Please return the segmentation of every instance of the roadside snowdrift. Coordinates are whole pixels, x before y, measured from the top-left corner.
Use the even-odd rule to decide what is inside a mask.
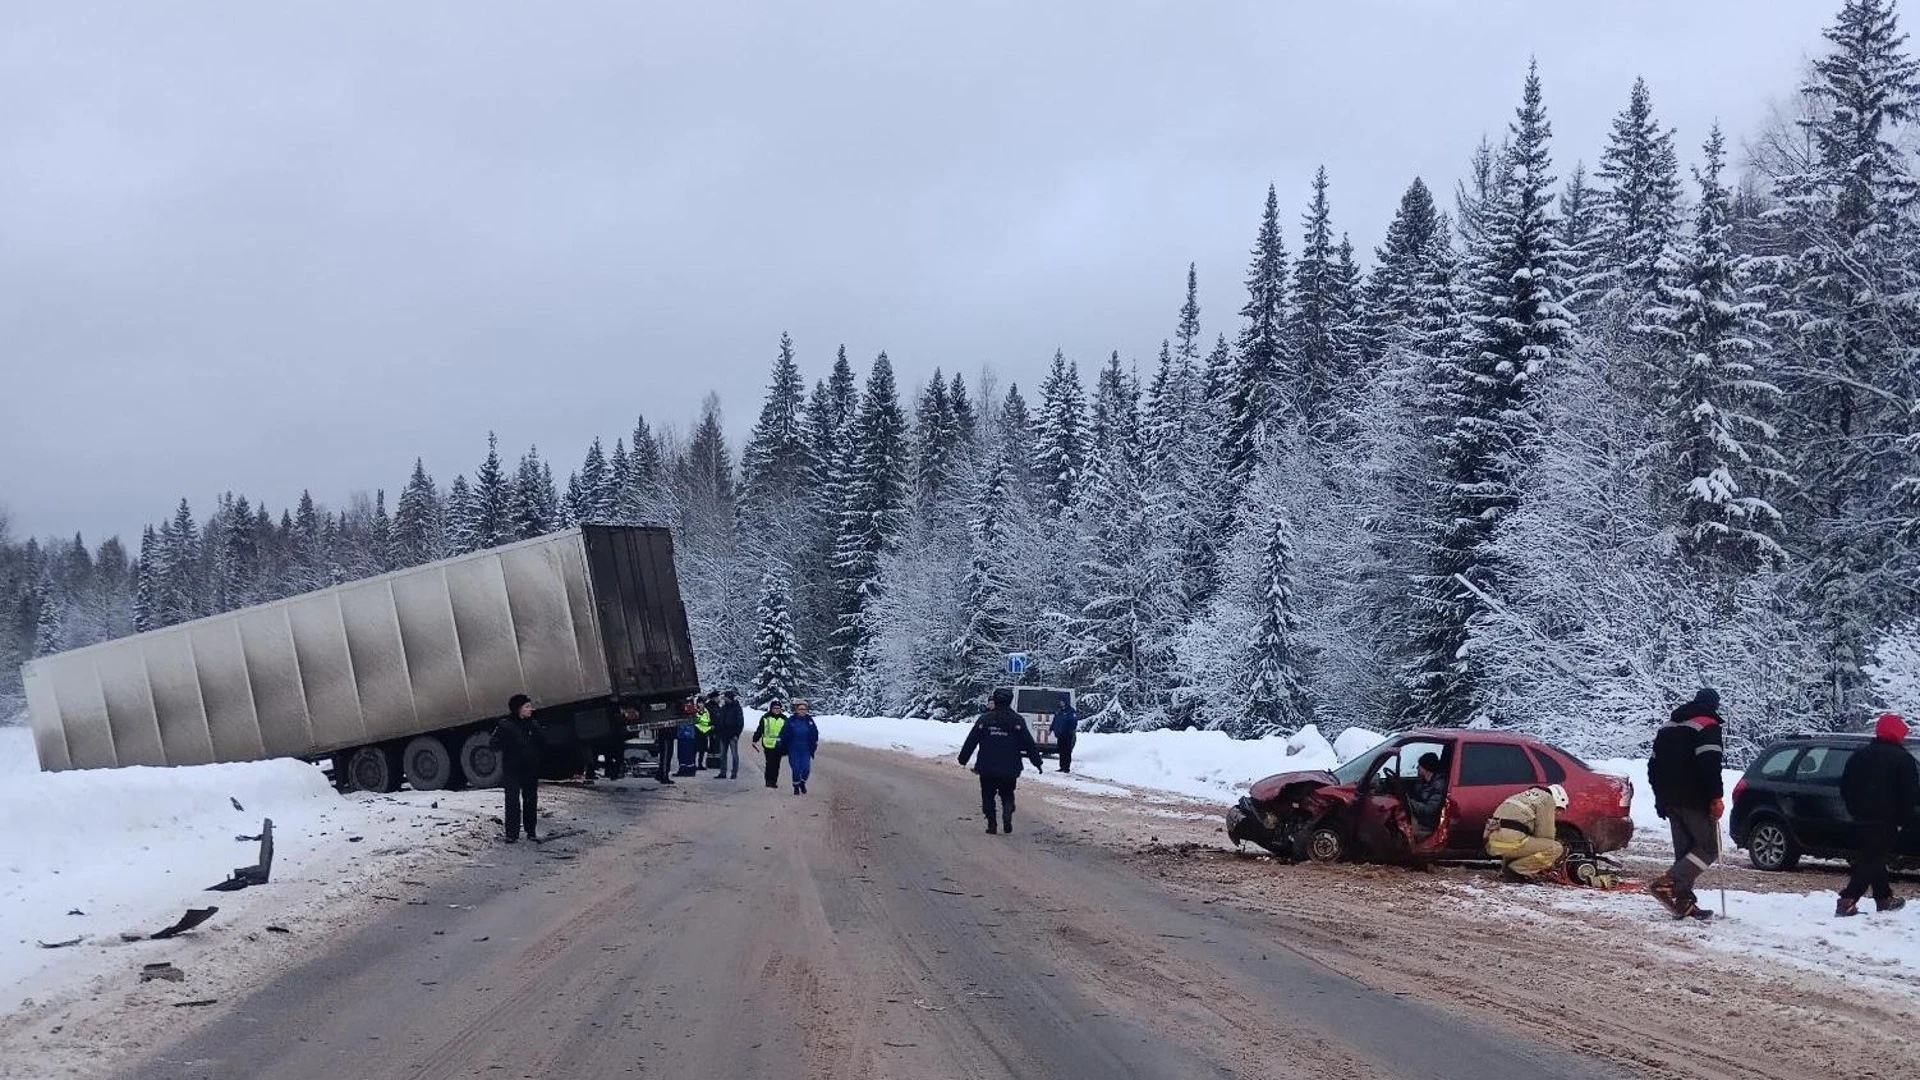
[[[237,928],[260,931],[269,923],[296,927],[302,916],[382,875],[445,852],[448,838],[477,830],[493,812],[496,795],[485,791],[340,797],[316,767],[290,760],[183,768],[140,768],[40,773],[27,730],[0,727],[0,909],[8,913],[0,938],[0,1015],[77,990],[102,974],[131,986],[141,964],[206,950],[208,943]],[[257,833],[268,816],[275,822],[276,855],[270,884],[227,894],[203,891],[256,860],[259,845],[234,838]],[[124,943],[121,933],[150,934],[173,923],[188,907],[218,906],[220,914],[186,940]],[[77,939],[78,944],[56,949],[41,946]]]

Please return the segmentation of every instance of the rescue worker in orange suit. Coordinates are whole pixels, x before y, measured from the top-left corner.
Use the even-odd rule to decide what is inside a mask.
[[[1502,859],[1506,873],[1519,880],[1535,881],[1563,862],[1569,849],[1556,836],[1556,816],[1568,807],[1568,795],[1563,785],[1556,784],[1546,787],[1533,787],[1509,797],[1500,804],[1488,821],[1484,835],[1487,855]]]

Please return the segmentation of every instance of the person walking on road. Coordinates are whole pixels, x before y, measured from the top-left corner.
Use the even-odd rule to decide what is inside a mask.
[[[966,737],[959,754],[959,763],[965,767],[978,749],[979,759],[973,770],[979,775],[982,810],[988,834],[1011,833],[1011,822],[1015,806],[1015,791],[1023,757],[1031,761],[1036,771],[1042,771],[1042,758],[1024,719],[1012,710],[1013,694],[1007,687],[993,690],[990,709],[978,717]],[[996,819],[996,799],[999,804],[999,813]]]
[[[739,741],[744,729],[744,711],[738,699],[737,690],[727,690],[714,718],[712,735],[713,753],[710,763],[717,769],[716,778],[737,779],[740,761]]]
[[[533,715],[532,699],[524,694],[514,694],[508,702],[508,715],[497,724],[490,737],[490,746],[501,754],[503,769],[502,779],[505,796],[504,820],[504,840],[509,843],[517,842],[523,828],[528,839],[537,843],[537,796],[541,731]]]
[[[1701,688],[1691,700],[1675,708],[1654,737],[1648,772],[1657,814],[1670,823],[1674,856],[1672,867],[1646,888],[1677,918],[1707,918],[1712,914],[1699,907],[1695,890],[1696,879],[1719,857],[1719,824],[1724,812],[1724,800],[1722,723],[1718,713],[1720,696],[1715,689]]]
[[[1507,873],[1520,880],[1535,881],[1564,860],[1568,847],[1556,838],[1556,814],[1568,806],[1568,794],[1562,785],[1555,784],[1545,787],[1531,787],[1502,801],[1488,820],[1484,836],[1486,853],[1502,860]]]
[[[1871,889],[1878,912],[1891,912],[1905,907],[1905,899],[1893,895],[1887,863],[1901,829],[1912,826],[1916,803],[1920,796],[1920,765],[1904,743],[1910,730],[1902,718],[1889,712],[1878,717],[1873,741],[1851,755],[1843,770],[1839,789],[1848,812],[1857,822],[1859,849],[1850,861],[1850,877],[1837,902],[1836,917],[1858,915],[1857,902]]]
[[[781,747],[781,736],[786,720],[781,702],[775,701],[766,705],[766,710],[751,736],[752,745],[764,755],[764,772],[765,786],[770,789],[778,787],[781,765],[786,753]]]
[[[1078,718],[1070,698],[1066,698],[1061,704],[1052,717],[1050,728],[1058,753],[1059,772],[1070,773],[1072,756],[1077,737]]]
[[[819,744],[819,733],[817,724],[806,701],[800,700],[793,703],[793,714],[780,730],[779,742],[791,769],[794,794],[806,794],[810,777],[811,763]]]

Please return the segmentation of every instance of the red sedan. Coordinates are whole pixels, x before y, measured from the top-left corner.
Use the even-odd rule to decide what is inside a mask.
[[[1236,843],[1253,842],[1285,858],[1331,862],[1349,858],[1391,860],[1413,858],[1481,857],[1483,826],[1501,801],[1527,787],[1559,783],[1567,789],[1570,805],[1557,819],[1562,839],[1588,841],[1597,853],[1624,849],[1631,837],[1632,781],[1594,772],[1573,755],[1533,737],[1509,732],[1462,730],[1417,730],[1399,734],[1332,771],[1285,772],[1259,780],[1227,815],[1228,834]],[[1437,825],[1428,833],[1412,828],[1406,799],[1420,759],[1429,752],[1439,757],[1448,795]]]

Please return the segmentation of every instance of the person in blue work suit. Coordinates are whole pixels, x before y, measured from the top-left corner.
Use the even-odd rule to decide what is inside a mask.
[[[791,772],[794,794],[806,794],[811,768],[811,762],[819,744],[819,731],[807,701],[800,700],[793,703],[793,711],[780,731],[778,748],[783,751]]]
[[[1078,716],[1070,700],[1063,700],[1051,720],[1050,729],[1058,754],[1059,772],[1070,773],[1073,752],[1077,737]]]
[[[698,730],[696,725],[698,718],[698,701],[690,698],[683,708],[686,715],[676,730],[676,739],[680,765],[675,775],[681,777],[688,777],[696,775],[696,753],[698,741]]]

